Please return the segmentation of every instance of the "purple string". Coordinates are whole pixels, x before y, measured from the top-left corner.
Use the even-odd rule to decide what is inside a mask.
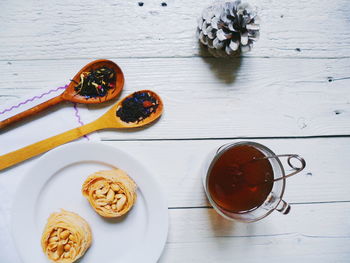
[[[69,86],[67,85],[59,87],[52,89],[39,95],[37,95],[24,101],[17,104],[1,111],[0,110],[0,115],[2,115],[7,112],[9,112],[20,107],[21,106],[38,99],[40,99],[54,92],[56,92],[62,89],[65,89]],[[84,124],[81,119],[78,108],[76,103],[72,104],[74,105],[75,115],[79,124],[82,126],[84,125]],[[84,135],[84,137],[88,140],[90,140],[88,136]]]
[[[23,102],[20,102],[20,103],[9,108],[5,109],[2,111],[0,111],[0,115],[4,114],[4,113],[12,111],[14,109],[19,108],[19,107],[35,100],[36,99],[40,99],[45,96],[48,95],[53,92],[56,92],[61,89],[65,89],[69,86],[67,85],[60,87],[55,88],[57,89],[52,89],[47,92],[40,94],[42,95],[31,97],[33,98],[28,99]]]
[[[78,107],[77,108],[77,103],[72,104],[74,105],[75,115],[79,124],[82,126],[85,124],[83,123],[79,114]],[[90,138],[86,135],[83,136],[88,140],[90,140]]]

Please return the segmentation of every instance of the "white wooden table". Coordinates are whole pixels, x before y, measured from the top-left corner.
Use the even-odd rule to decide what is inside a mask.
[[[103,58],[115,60],[125,72],[126,82],[123,95],[146,87],[160,93],[165,102],[165,113],[161,120],[148,129],[132,133],[100,132],[103,143],[118,147],[135,156],[154,172],[166,191],[169,205],[170,225],[168,241],[159,262],[349,262],[350,252],[350,89],[350,2],[346,0],[310,0],[306,1],[256,0],[249,2],[257,6],[262,20],[261,37],[251,52],[243,57],[227,61],[209,57],[199,48],[195,35],[197,18],[210,1],[163,0],[168,5],[162,6],[162,1],[150,0],[129,1],[107,0],[100,1],[84,0],[68,1],[0,0],[0,105],[36,89],[51,88],[64,84],[81,66],[94,59]],[[251,224],[233,223],[223,219],[208,205],[197,170],[209,151],[225,143],[240,140],[250,140],[260,142],[278,153],[298,153],[307,160],[306,170],[288,181],[285,198],[292,206],[291,214],[284,216],[276,212],[260,222]]]

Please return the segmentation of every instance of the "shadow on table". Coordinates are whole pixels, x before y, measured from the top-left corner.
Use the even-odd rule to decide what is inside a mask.
[[[217,237],[226,237],[230,236],[234,233],[235,227],[235,223],[234,221],[230,221],[224,218],[216,212],[207,199],[205,192],[203,190],[203,196],[207,201],[207,206],[211,208],[207,209],[206,209],[208,217],[208,220],[211,227],[211,231],[212,231],[214,236]]]
[[[230,221],[224,218],[220,215],[213,208],[211,209],[207,209],[208,213],[208,217],[211,225],[211,228],[215,237],[225,237],[232,236],[234,233],[235,227],[235,223],[234,221]]]
[[[208,52],[207,48],[202,45],[200,45],[200,47],[199,54],[204,61],[210,66],[210,69],[214,74],[217,78],[219,80],[224,83],[228,84],[232,84],[235,80],[239,69],[241,64],[242,57],[238,56],[237,57],[223,58],[218,58],[214,57]]]
[[[249,245],[251,241],[249,237],[255,237],[256,235],[255,227],[255,223],[243,223],[226,219],[217,213],[214,208],[212,208],[209,202],[207,202],[210,209],[207,209],[208,217],[212,232],[214,237],[220,238],[247,238],[249,239],[240,239],[241,244],[245,244]],[[220,242],[220,247],[224,249],[232,246],[232,243],[228,242]]]

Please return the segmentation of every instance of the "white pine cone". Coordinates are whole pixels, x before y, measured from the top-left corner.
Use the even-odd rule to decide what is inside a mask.
[[[251,50],[254,42],[259,38],[259,19],[255,11],[246,3],[242,3],[238,0],[233,2],[220,3],[209,7],[204,10],[200,19],[199,17],[197,31],[198,37],[201,43],[207,46],[209,51],[216,57],[227,56],[234,56],[242,52],[246,52]]]

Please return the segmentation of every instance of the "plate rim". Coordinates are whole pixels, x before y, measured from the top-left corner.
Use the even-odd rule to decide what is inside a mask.
[[[152,183],[157,191],[159,196],[161,196],[160,200],[162,204],[162,209],[161,209],[164,218],[163,223],[163,228],[160,232],[156,248],[157,247],[151,255],[151,262],[155,262],[159,260],[164,250],[168,235],[169,229],[169,215],[167,198],[163,189],[157,179],[143,163],[124,151],[116,147],[99,142],[75,142],[73,143],[65,144],[50,151],[39,157],[25,173],[17,187],[11,209],[11,235],[13,239],[17,253],[22,262],[28,262],[23,259],[23,250],[18,239],[18,230],[20,223],[24,219],[20,219],[16,214],[21,214],[18,204],[22,203],[20,196],[18,193],[25,186],[31,175],[41,163],[53,156],[69,150],[71,148],[79,149],[81,147],[89,147],[93,148],[98,147],[103,150],[103,148],[116,152],[123,155],[129,160],[137,162],[140,167],[152,178]],[[119,167],[115,163],[105,162],[107,164],[115,167]],[[59,165],[55,168],[55,172],[59,171],[63,167]],[[83,160],[73,161],[68,164],[72,164]],[[55,174],[51,173],[48,177],[49,179]],[[147,258],[144,258],[145,262],[148,262]]]

